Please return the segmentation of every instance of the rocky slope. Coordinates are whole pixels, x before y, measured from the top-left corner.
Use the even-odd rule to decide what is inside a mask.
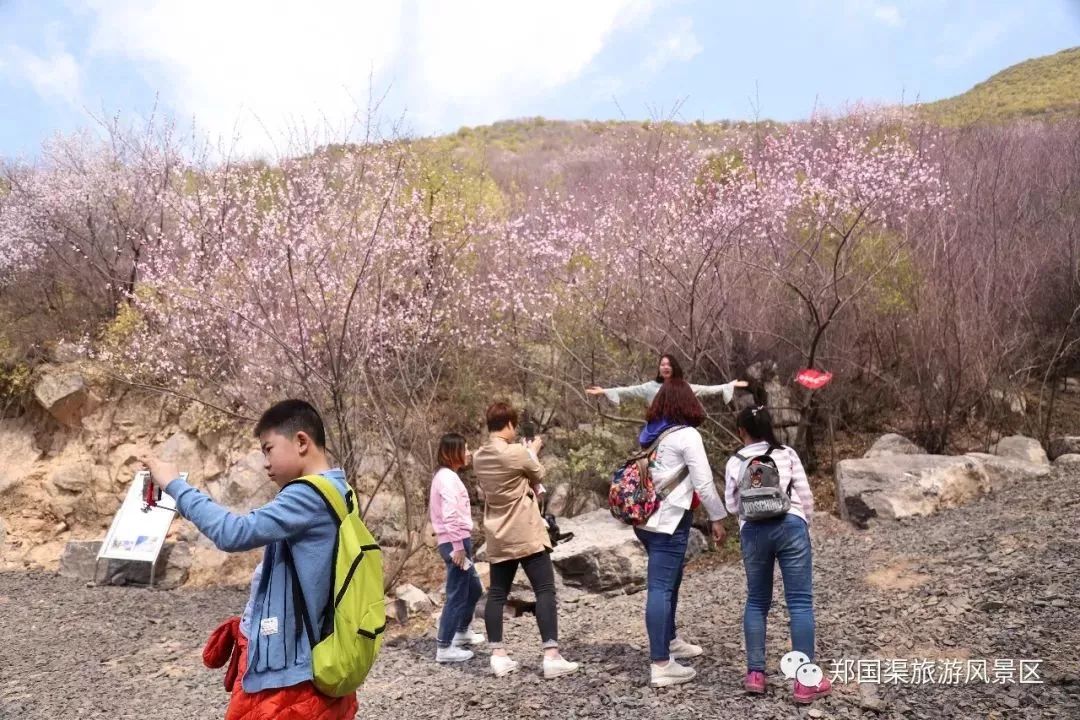
[[[780,582],[770,626],[768,696],[751,699],[742,693],[741,609],[745,583],[739,564],[699,568],[687,576],[679,609],[683,633],[706,647],[707,655],[691,662],[700,672],[695,684],[659,691],[648,689],[641,594],[567,596],[561,607],[561,632],[565,654],[586,664],[579,675],[549,682],[540,679],[535,624],[529,615],[507,621],[507,643],[524,665],[518,674],[498,681],[488,673],[486,651],[464,666],[435,666],[432,631],[391,639],[361,694],[361,718],[713,718],[1059,718],[1080,716],[1080,636],[1075,621],[1075,599],[1080,591],[1080,540],[1075,533],[1080,466],[1062,462],[1045,476],[998,484],[968,505],[892,521],[873,521],[865,532],[823,516],[814,527],[819,662],[828,672],[838,660],[894,659],[948,661],[988,660],[993,678],[994,660],[1043,660],[1037,671],[1043,684],[995,683],[861,685],[839,682],[833,696],[806,710],[791,705],[789,690],[776,669],[787,643]],[[0,658],[0,718],[221,718],[227,701],[219,671],[207,671],[200,662],[201,643],[221,618],[240,609],[245,595],[239,590],[152,591],[130,588],[93,588],[48,573],[0,573],[0,633],[7,644]]]

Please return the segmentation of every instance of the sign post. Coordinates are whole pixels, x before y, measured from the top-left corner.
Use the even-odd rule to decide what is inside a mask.
[[[157,560],[176,512],[173,498],[164,494],[154,507],[145,506],[142,490],[143,483],[149,479],[148,471],[138,471],[135,475],[121,506],[114,518],[107,535],[99,550],[95,565],[95,583],[98,575],[98,566],[102,560],[118,560],[151,563],[149,587],[153,587]],[[186,479],[188,473],[181,473],[181,478]]]

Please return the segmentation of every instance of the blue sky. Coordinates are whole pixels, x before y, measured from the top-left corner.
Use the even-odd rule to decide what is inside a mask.
[[[245,154],[279,155],[300,127],[321,138],[350,132],[368,105],[369,88],[383,98],[380,118],[401,118],[411,134],[439,133],[507,118],[531,116],[605,119],[667,116],[678,107],[678,119],[803,118],[816,107],[836,108],[857,100],[890,103],[948,97],[1021,60],[1080,45],[1080,0],[648,0],[551,0],[529,2],[452,0],[259,2],[247,0],[0,0],[0,156],[32,156],[50,134],[97,126],[95,118],[116,116],[137,121],[155,108]]]

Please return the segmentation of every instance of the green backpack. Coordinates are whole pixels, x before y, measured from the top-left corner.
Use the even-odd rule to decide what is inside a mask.
[[[361,519],[353,491],[349,489],[344,498],[333,482],[320,475],[308,475],[291,482],[308,485],[320,495],[338,526],[338,534],[335,544],[330,598],[316,637],[316,627],[309,616],[288,544],[284,545],[284,557],[292,577],[294,604],[302,609],[303,622],[312,650],[313,683],[320,692],[333,697],[353,694],[366,678],[381,646],[386,625],[383,589],[383,572],[381,552],[376,541]]]

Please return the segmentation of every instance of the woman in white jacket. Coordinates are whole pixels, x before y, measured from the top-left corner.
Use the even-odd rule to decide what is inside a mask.
[[[644,546],[648,557],[646,613],[645,618],[650,647],[650,684],[656,687],[688,682],[697,674],[693,668],[679,664],[677,660],[701,655],[702,649],[678,637],[675,630],[677,606],[691,521],[691,505],[696,491],[712,522],[712,533],[717,542],[723,542],[724,530],[721,520],[728,514],[714,484],[712,472],[700,434],[696,428],[704,419],[704,411],[690,386],[683,379],[673,379],[664,383],[649,409],[647,427],[656,434],[642,440],[647,446],[659,438],[655,456],[650,463],[650,474],[658,491],[663,497],[659,506],[644,524],[635,528],[635,533]]]

